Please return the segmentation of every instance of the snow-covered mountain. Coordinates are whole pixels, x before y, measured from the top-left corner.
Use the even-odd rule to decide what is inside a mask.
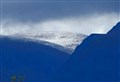
[[[29,40],[36,41],[40,43],[42,42],[43,44],[48,45],[52,47],[56,48],[63,51],[67,51],[65,52],[72,54],[75,49],[87,36],[83,34],[70,32],[63,32],[57,31],[59,32],[49,31],[41,31],[43,32],[35,33],[31,33],[17,34],[11,34],[10,36],[14,37],[15,38],[23,38]]]

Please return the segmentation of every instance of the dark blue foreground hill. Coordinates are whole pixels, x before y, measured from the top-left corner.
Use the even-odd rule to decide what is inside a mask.
[[[107,34],[93,34],[89,36],[89,37],[85,39],[81,45],[77,47],[71,58],[62,68],[58,73],[55,78],[59,81],[93,81],[108,81],[108,82],[112,81],[116,82],[120,81],[120,23],[119,23],[111,29]]]
[[[15,75],[18,79],[18,77],[21,76],[25,78],[24,82],[32,82],[51,81],[69,81],[67,82],[72,81],[72,82],[79,81],[85,81],[83,82],[90,81],[108,81],[106,82],[113,81],[120,81],[120,69],[119,71],[120,65],[120,23],[117,24],[117,25],[113,27],[113,29],[106,34],[98,35],[100,34],[93,34],[86,38],[81,45],[77,47],[75,51],[70,58],[68,62],[69,55],[56,49],[40,44],[33,42],[26,42],[22,40],[16,39],[11,39],[7,37],[4,37],[0,38],[1,43],[0,46],[1,53],[0,56],[2,60],[0,60],[2,71],[0,78],[0,81],[2,76],[2,82],[10,82],[10,78]]]
[[[38,82],[48,80],[64,62],[66,62],[70,55],[66,53],[60,51],[51,47],[47,46],[34,42],[30,41],[26,42],[24,40],[16,39],[12,39],[8,37],[6,37],[2,36],[0,41],[1,41],[0,47],[2,60],[0,60],[1,61],[0,64],[2,64],[2,73],[0,75],[3,74],[0,76],[0,80],[2,76],[2,81],[3,82],[11,82],[10,78],[13,76],[17,76],[17,77],[21,76],[25,78],[25,82]]]

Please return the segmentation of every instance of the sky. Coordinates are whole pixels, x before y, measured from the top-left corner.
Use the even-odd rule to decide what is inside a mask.
[[[1,29],[0,29],[2,34],[24,33],[38,33],[41,31],[64,31],[75,32],[84,34],[88,35],[92,33],[105,33],[109,31],[119,20],[120,22],[120,1],[118,0],[2,0],[1,3],[0,9],[1,11]]]

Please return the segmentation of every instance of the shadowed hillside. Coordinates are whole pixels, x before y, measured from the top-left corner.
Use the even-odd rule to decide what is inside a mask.
[[[10,78],[13,76],[23,76],[25,77],[25,81],[29,82],[31,81],[33,82],[38,81],[42,81],[46,80],[52,76],[61,65],[67,61],[70,55],[66,53],[60,51],[51,47],[47,46],[37,43],[30,41],[27,42],[19,39],[12,39],[8,37],[1,37],[1,40],[0,40],[2,44],[0,44],[2,50],[1,54],[2,58],[2,80],[5,82],[10,82]]]
[[[81,45],[77,47],[70,60],[62,67],[62,72],[60,69],[60,71],[57,75],[56,80],[65,81],[120,81],[120,68],[119,70],[120,64],[120,23],[119,23],[111,29],[107,34],[93,34],[89,36],[89,37],[85,39]]]
[[[24,77],[24,82],[28,82],[55,81],[74,81],[72,82],[79,81],[120,81],[119,71],[120,63],[120,23],[119,23],[111,29],[107,34],[93,34],[91,35],[82,42],[82,44],[77,47],[74,53],[73,53],[71,57],[66,53],[58,50],[54,48],[30,41],[26,42],[22,40],[16,39],[12,39],[8,37],[1,37],[1,42],[0,46],[1,52],[2,62],[0,62],[2,65],[2,80],[5,82],[10,82],[10,79],[15,79],[19,76]]]

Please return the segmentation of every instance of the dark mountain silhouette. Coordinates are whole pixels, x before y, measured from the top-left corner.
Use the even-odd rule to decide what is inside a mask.
[[[2,36],[4,37],[0,37],[0,42],[1,42],[0,46],[0,50],[1,50],[0,56],[2,60],[0,62],[2,70],[2,72],[0,78],[1,80],[2,78],[2,82],[10,82],[10,78],[15,79],[15,78],[20,76],[25,78],[24,82],[33,82],[52,81],[73,81],[71,82],[80,81],[120,81],[120,75],[119,77],[120,72],[119,67],[120,69],[120,23],[119,23],[111,29],[107,34],[93,34],[91,35],[82,42],[82,44],[77,47],[75,51],[72,55],[71,57],[66,53],[58,50],[49,46],[40,44],[32,41],[26,42],[24,40],[16,39],[12,39],[8,37]]]
[[[89,36],[89,37],[85,39],[81,45],[77,47],[75,51],[68,62],[64,65],[56,75],[56,80],[61,81],[95,81],[120,81],[120,23],[119,23],[111,29],[107,34],[93,34]]]
[[[25,77],[25,81],[30,82],[36,82],[48,80],[57,70],[61,65],[67,61],[70,55],[64,52],[62,52],[54,48],[47,46],[34,42],[30,41],[26,42],[23,40],[18,39],[14,39],[7,37],[3,36],[0,41],[1,41],[0,47],[2,60],[1,59],[2,69],[2,78],[3,82],[10,82],[10,78],[13,76],[23,76]]]

